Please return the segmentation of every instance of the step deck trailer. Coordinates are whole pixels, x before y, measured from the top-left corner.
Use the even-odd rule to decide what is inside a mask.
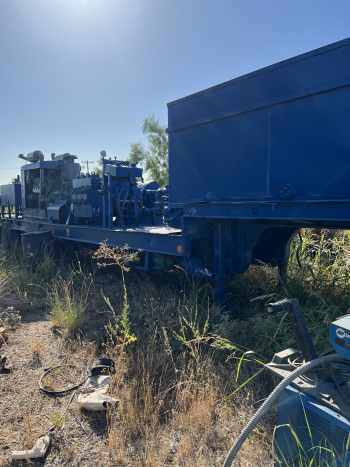
[[[59,165],[54,156],[51,161],[28,159],[32,162],[22,167],[21,183],[2,186],[1,235],[4,244],[16,233],[28,239],[24,243],[33,245],[33,235],[42,238],[40,232],[57,239],[96,244],[106,241],[108,245],[123,247],[126,243],[131,250],[143,250],[138,266],[149,271],[169,268],[178,263],[189,272],[207,273],[215,282],[215,300],[222,301],[225,296],[225,277],[227,272],[241,274],[251,265],[263,263],[283,268],[288,260],[292,238],[300,228],[350,229],[350,38],[264,68],[172,102],[168,104],[169,164],[169,186],[167,190],[153,189],[155,202],[146,204],[152,190],[139,186],[140,169],[123,162],[103,159],[103,175],[97,183],[82,188],[84,176],[78,175],[59,202],[44,203],[44,176],[51,162]]]

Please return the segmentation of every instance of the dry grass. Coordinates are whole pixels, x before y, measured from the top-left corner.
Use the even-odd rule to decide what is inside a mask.
[[[42,384],[43,388],[52,391],[60,391],[75,385],[81,380],[81,368],[77,368],[76,366],[62,365],[62,366],[54,368],[42,379]]]
[[[119,398],[120,404],[115,408],[110,408],[108,412],[108,454],[104,453],[106,463],[112,461],[112,465],[159,466],[201,466],[205,465],[220,466],[234,440],[254,412],[252,395],[244,392],[234,399],[224,400],[232,388],[237,387],[232,372],[235,368],[228,368],[214,361],[212,357],[203,355],[199,366],[185,354],[180,354],[178,359],[179,367],[175,369],[165,349],[166,344],[157,333],[145,347],[138,343],[139,349],[114,356],[118,363],[116,374],[112,377],[111,394]],[[265,421],[254,432],[242,449],[237,465],[252,465],[261,466],[272,464],[268,453],[268,440],[271,433],[270,425]],[[244,463],[248,458],[250,464]]]
[[[65,462],[69,463],[74,458],[76,450],[76,448],[73,443],[72,445],[63,448],[61,454],[62,457]]]
[[[38,390],[38,380],[46,368],[59,363],[63,359],[77,368],[71,377],[81,377],[82,371],[86,377],[95,357],[96,348],[93,343],[86,342],[82,343],[78,340],[66,341],[52,333],[49,323],[44,320],[44,310],[34,315],[22,315],[23,324],[10,334],[8,343],[4,349],[11,363],[15,364],[10,374],[1,375],[0,388],[1,411],[0,442],[0,460],[5,466],[11,450],[20,450],[32,447],[39,436],[46,432],[53,424],[60,424],[61,417],[56,418],[56,414],[62,414],[72,393],[61,396],[48,396]],[[80,416],[80,410],[72,403],[72,411],[66,415],[67,419],[63,431],[66,436],[69,431],[68,441],[61,442],[61,435],[59,431],[53,434],[53,443],[46,461],[50,464],[50,456],[55,458],[62,449],[62,455],[69,456],[68,448],[72,443],[69,437],[86,438],[86,434],[77,424],[77,420]],[[38,355],[34,355],[31,351],[31,342],[35,340],[38,334],[45,347],[45,351]],[[62,377],[57,383],[61,385],[70,385]],[[91,449],[90,443],[86,443],[86,449]],[[37,461],[32,461],[34,466]]]
[[[25,417],[25,431],[26,429],[24,447],[27,449],[31,449],[34,445],[36,441],[39,434],[39,430],[37,426],[33,423],[33,419],[31,413],[31,411],[28,407],[28,411]]]
[[[255,411],[253,401],[266,397],[269,388],[260,382],[250,386],[251,394],[243,390],[234,398],[226,399],[239,385],[235,378],[237,367],[234,363],[223,363],[222,359],[216,357],[204,338],[208,327],[208,311],[220,315],[220,309],[211,307],[212,289],[203,282],[181,282],[181,296],[176,288],[164,283],[164,273],[161,287],[146,274],[136,274],[132,271],[121,280],[127,290],[127,295],[120,290],[114,300],[113,318],[108,327],[107,355],[115,360],[117,370],[111,381],[110,394],[119,399],[118,407],[109,408],[107,415],[108,432],[106,449],[101,450],[102,465],[149,466],[220,466],[233,442]],[[247,465],[264,466],[271,465],[269,442],[272,430],[272,419],[265,420],[254,431],[242,449],[236,466]],[[127,322],[137,328],[137,340],[125,346],[122,316],[125,312],[126,296],[128,317]],[[247,378],[248,373],[241,375],[241,379]],[[130,333],[130,326],[126,334]]]
[[[225,357],[218,357],[213,349],[197,338],[203,335],[208,315],[208,306],[215,316],[220,314],[220,309],[211,308],[212,289],[204,283],[183,284],[175,273],[164,273],[151,277],[141,272],[124,274],[113,271],[113,276],[101,275],[93,280],[80,269],[66,274],[61,273],[50,279],[48,309],[23,308],[24,323],[14,332],[8,348],[11,356],[22,359],[0,390],[2,397],[8,405],[3,414],[3,430],[0,434],[0,444],[12,450],[31,446],[39,436],[53,425],[60,429],[54,430],[52,444],[45,461],[33,461],[33,465],[125,466],[220,466],[233,442],[255,411],[254,402],[265,397],[269,389],[262,379],[230,398],[226,399],[249,374],[242,373],[240,381],[235,380],[237,366],[231,361],[225,364]],[[68,366],[53,372],[42,383],[49,389],[59,389],[82,377],[86,378],[96,356],[108,356],[116,361],[116,372],[112,377],[109,394],[120,400],[119,405],[101,413],[83,412],[73,400],[67,415],[61,418],[71,393],[61,397],[47,396],[38,391],[38,380],[44,369],[62,362]],[[254,431],[243,447],[237,465],[271,466],[269,442],[274,418],[270,419],[265,419]],[[82,304],[84,322],[73,318],[74,327],[70,327],[66,312],[62,313],[61,329],[81,329],[80,334],[57,336],[51,332],[49,324],[44,318],[49,312],[54,320],[54,310],[61,312],[65,302]],[[91,340],[85,338],[88,332]]]
[[[45,348],[45,344],[42,339],[38,338],[37,338],[30,340],[30,346],[31,350],[33,353],[38,355],[42,353]]]
[[[54,327],[56,327],[66,331],[70,335],[72,335],[79,331],[85,319],[85,312],[87,307],[91,285],[91,281],[88,279],[84,279],[77,288],[74,282],[74,276],[71,275],[67,278],[59,276],[53,281],[49,288],[48,306],[50,311],[48,317],[51,321]]]

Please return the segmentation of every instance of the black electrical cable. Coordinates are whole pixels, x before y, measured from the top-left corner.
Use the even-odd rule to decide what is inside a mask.
[[[39,380],[39,389],[48,394],[62,394],[70,391],[79,387],[80,387],[83,382],[83,381],[80,382],[74,385],[62,390],[51,390],[47,389],[42,386],[42,381],[44,377],[52,371],[59,368],[63,367],[67,367],[76,368],[76,366],[67,364],[62,364],[48,369],[43,373]]]
[[[176,211],[173,215],[168,217],[169,218],[164,218],[164,223],[166,227],[170,227],[169,224],[169,222],[175,219],[181,215],[181,211]]]

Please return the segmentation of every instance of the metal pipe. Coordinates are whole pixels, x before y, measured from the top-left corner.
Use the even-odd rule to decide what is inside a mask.
[[[40,168],[40,183],[39,200],[39,209],[42,209],[42,197],[43,181],[43,170],[44,169]]]
[[[106,228],[106,202],[105,198],[106,194],[105,187],[105,169],[104,158],[102,158],[102,188],[101,186],[102,191],[103,209],[102,207],[103,215],[103,228]],[[102,156],[102,151],[101,154]]]
[[[112,229],[113,223],[113,206],[111,196],[111,176],[112,175],[108,174],[108,225],[109,229]]]
[[[26,191],[26,171],[21,166],[21,196],[23,209],[27,208]]]

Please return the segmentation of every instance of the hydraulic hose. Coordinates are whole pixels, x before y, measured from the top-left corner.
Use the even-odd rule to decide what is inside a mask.
[[[285,389],[295,378],[318,366],[346,360],[346,358],[334,353],[333,355],[324,356],[310,361],[297,368],[296,370],[280,382],[279,384],[270,395],[249,422],[244,429],[231,448],[222,467],[231,467],[236,456],[245,440],[262,417],[273,403]]]

